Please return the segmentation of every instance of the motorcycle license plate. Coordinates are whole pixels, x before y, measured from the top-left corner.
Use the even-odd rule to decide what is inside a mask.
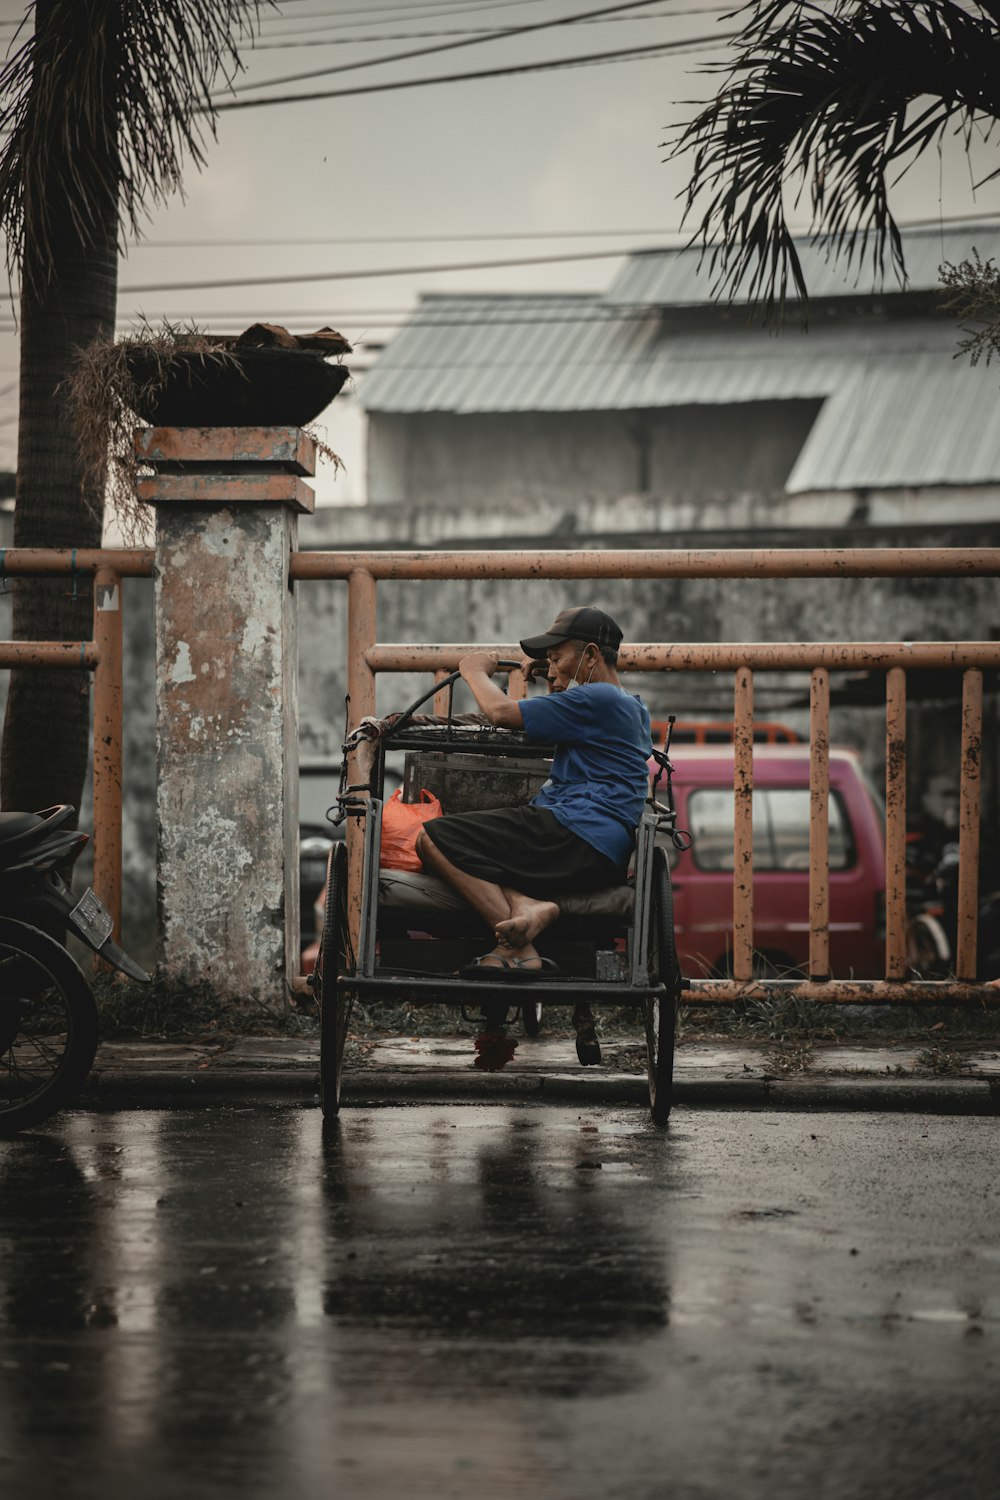
[[[68,916],[78,932],[97,949],[106,942],[112,932],[113,917],[92,889],[88,889]]]

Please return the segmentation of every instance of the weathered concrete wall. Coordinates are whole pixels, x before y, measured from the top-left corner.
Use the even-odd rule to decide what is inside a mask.
[[[468,414],[422,413],[415,416],[369,414],[368,493],[372,505],[407,502],[410,508],[458,506],[466,511],[539,504],[558,507],[574,517],[580,506],[633,493],[707,494],[734,489],[768,491],[784,484],[822,403],[816,401],[747,403],[731,406],[696,406],[632,412]]]
[[[615,498],[577,496],[570,505],[495,491],[486,507],[453,501],[433,501],[420,505],[396,502],[362,507],[324,508],[311,517],[303,534],[304,546],[395,547],[570,546],[750,546],[875,545],[908,545],[907,534],[895,528],[919,528],[919,534],[933,538],[965,526],[963,545],[976,545],[981,526],[995,529],[1000,515],[1000,486],[939,486],[934,488],[828,492],[792,495],[777,487],[754,488],[744,484],[715,489],[671,485],[648,495],[625,490]]]
[[[154,667],[155,659],[155,592],[153,579],[128,579],[123,582],[124,721],[123,726],[123,848],[122,927],[128,948],[147,967],[152,969],[159,957],[159,937],[156,919],[156,712]]]

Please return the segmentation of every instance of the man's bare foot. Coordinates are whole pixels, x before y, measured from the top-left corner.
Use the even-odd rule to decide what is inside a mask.
[[[559,906],[553,902],[524,899],[509,919],[497,923],[495,933],[498,943],[514,950],[519,950],[531,944],[536,937],[559,917]]]

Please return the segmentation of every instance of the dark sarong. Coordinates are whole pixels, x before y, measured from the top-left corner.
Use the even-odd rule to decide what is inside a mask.
[[[563,826],[550,810],[530,805],[465,814],[448,815],[428,821],[424,826],[426,834],[446,858],[459,869],[472,876],[543,899],[551,899],[558,891],[585,891],[623,883],[626,871],[583,839]]]

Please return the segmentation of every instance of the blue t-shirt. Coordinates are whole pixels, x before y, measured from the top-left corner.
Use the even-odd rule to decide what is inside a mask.
[[[532,802],[550,810],[559,822],[624,868],[631,851],[634,833],[648,790],[648,759],[651,753],[650,717],[641,698],[609,683],[591,683],[547,696],[520,700],[524,727],[530,740],[557,746],[550,776]]]

